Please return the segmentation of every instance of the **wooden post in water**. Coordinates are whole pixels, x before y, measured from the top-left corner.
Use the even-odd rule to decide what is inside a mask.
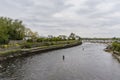
[[[63,54],[63,59],[64,61],[65,57]]]

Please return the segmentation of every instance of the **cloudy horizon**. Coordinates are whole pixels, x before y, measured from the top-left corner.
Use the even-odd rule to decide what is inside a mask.
[[[22,20],[26,27],[28,27],[34,31],[38,31],[41,36],[53,35],[57,36],[55,35],[63,34],[68,35],[72,32],[83,37],[120,37],[120,9],[120,0],[0,0],[0,16],[3,16],[10,17],[10,18]]]

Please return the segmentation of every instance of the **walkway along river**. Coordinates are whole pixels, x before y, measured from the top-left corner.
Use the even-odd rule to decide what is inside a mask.
[[[103,49],[107,46],[103,44],[91,43],[83,43],[82,45],[70,48],[58,50],[47,52],[41,54],[33,55],[35,56],[24,57],[13,59],[0,63],[0,80],[120,80],[120,64],[110,53],[104,52],[104,50]],[[63,59],[63,54],[65,57],[64,61]],[[84,51],[83,49],[84,47]]]

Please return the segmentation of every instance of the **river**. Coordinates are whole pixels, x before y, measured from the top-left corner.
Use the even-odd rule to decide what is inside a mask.
[[[0,80],[120,80],[120,63],[109,53],[103,51],[105,50],[103,50],[106,46],[105,44],[89,43],[83,43],[82,45],[70,48],[57,50],[52,51],[38,54],[36,55],[25,57],[24,57],[13,59],[0,63]],[[63,55],[65,56],[63,61]]]

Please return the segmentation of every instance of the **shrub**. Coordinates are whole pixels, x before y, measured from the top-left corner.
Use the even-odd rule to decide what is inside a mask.
[[[15,44],[16,47],[21,46],[19,44]]]
[[[113,42],[112,45],[112,49],[116,51],[120,52],[120,43],[116,42]]]
[[[67,44],[70,44],[70,42],[67,42]]]
[[[51,43],[50,45],[54,45],[56,43],[52,42]]]
[[[51,44],[49,43],[44,43],[44,46],[49,46]]]
[[[21,45],[21,48],[32,48],[32,45],[34,44],[30,43],[25,43]]]
[[[32,39],[28,39],[27,42],[33,42],[33,40]]]
[[[10,46],[8,45],[2,45],[2,48],[8,48]]]

